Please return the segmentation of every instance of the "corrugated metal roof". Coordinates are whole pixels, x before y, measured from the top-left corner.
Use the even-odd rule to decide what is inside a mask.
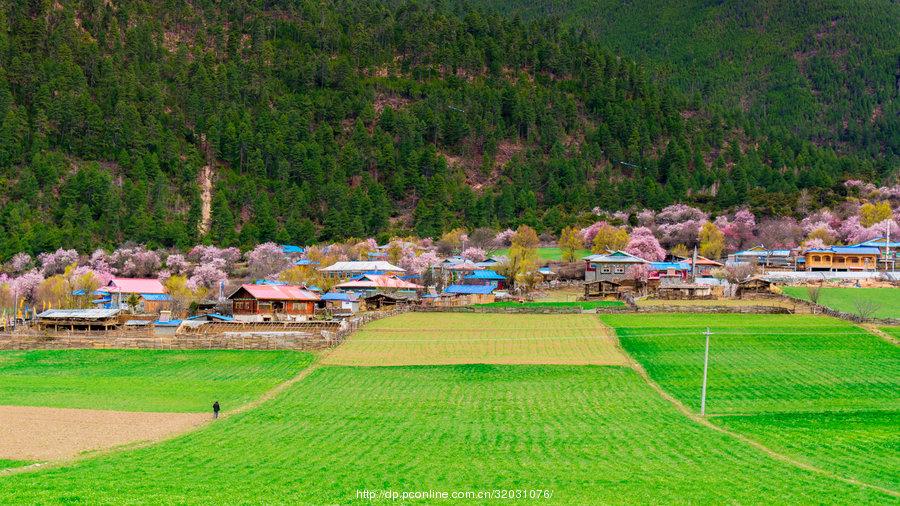
[[[393,275],[371,274],[365,274],[346,282],[336,285],[335,288],[344,289],[362,289],[383,288],[406,289],[416,290],[424,288],[420,285],[405,281]]]
[[[281,245],[282,252],[286,254],[301,254],[305,252],[305,250],[302,246],[290,245],[284,244],[286,245]]]
[[[240,286],[257,299],[266,300],[290,300],[313,301],[320,300],[318,295],[299,286],[289,285],[267,285],[245,284]],[[236,290],[231,296],[238,292]]]
[[[656,270],[666,270],[670,269],[681,270],[690,270],[690,265],[686,263],[682,262],[650,262],[650,268]]]
[[[846,247],[832,246],[834,247],[811,249],[807,250],[807,253],[825,253],[848,254],[880,255],[881,251],[875,247]]]
[[[326,301],[355,301],[359,299],[355,294],[347,292],[328,292],[322,296],[321,300]]]
[[[319,270],[323,272],[365,272],[374,271],[397,272],[405,272],[405,270],[386,261],[341,261],[320,269]]]
[[[505,280],[505,277],[492,270],[478,270],[473,272],[465,277],[464,279],[494,280]]]
[[[588,256],[583,258],[584,260],[595,263],[648,263],[647,261],[641,258],[623,251],[615,251],[608,254],[597,254]]]
[[[119,309],[50,309],[38,314],[38,318],[51,319],[66,319],[70,318],[89,319],[100,319],[114,317],[122,310]]]
[[[166,293],[162,284],[158,279],[138,278],[112,278],[106,289],[110,292],[127,293],[138,293],[142,294],[155,293]]]
[[[495,287],[488,285],[449,285],[444,291],[444,293],[451,294],[488,294],[492,293]]]

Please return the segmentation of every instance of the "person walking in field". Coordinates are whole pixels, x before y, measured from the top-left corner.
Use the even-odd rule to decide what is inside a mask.
[[[213,409],[214,419],[217,419],[219,414],[220,409],[220,405],[218,401],[215,401],[213,405]]]

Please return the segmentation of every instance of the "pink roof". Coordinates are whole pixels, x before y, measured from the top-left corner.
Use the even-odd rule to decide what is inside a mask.
[[[319,296],[316,294],[307,290],[300,286],[288,285],[268,285],[244,284],[240,286],[257,299],[264,300],[290,300],[313,301],[319,300]]]
[[[424,288],[420,285],[402,280],[392,275],[384,275],[366,274],[357,279],[349,281],[336,285],[336,288],[385,288],[408,289],[416,290]]]
[[[447,269],[449,270],[468,271],[473,271],[482,269],[474,263],[466,259],[465,261],[452,265]]]
[[[160,294],[165,293],[165,289],[161,282],[157,279],[141,278],[112,278],[107,287],[107,291],[111,292],[128,293],[145,293]]]

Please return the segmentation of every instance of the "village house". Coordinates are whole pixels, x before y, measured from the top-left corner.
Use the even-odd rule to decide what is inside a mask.
[[[686,282],[691,276],[691,269],[689,264],[685,262],[650,262],[648,280],[651,281],[658,281],[660,285],[671,284],[680,284]]]
[[[316,303],[321,299],[318,295],[308,290],[304,287],[291,285],[249,284],[244,284],[228,297],[232,301],[234,320],[252,322],[286,320],[302,320],[315,313]]]
[[[877,247],[859,247],[834,246],[827,248],[806,250],[803,254],[807,271],[873,271],[877,269],[879,257],[881,253]]]
[[[340,261],[326,267],[318,269],[326,278],[342,280],[347,280],[365,274],[390,274],[399,275],[405,273],[405,270],[386,261]]]
[[[363,274],[345,282],[339,284],[334,287],[335,290],[347,292],[350,291],[359,293],[370,294],[376,292],[385,293],[408,292],[413,294],[424,289],[424,287],[420,285],[406,281],[394,275],[382,274]]]
[[[748,264],[771,269],[787,269],[794,270],[797,268],[799,256],[798,250],[782,249],[776,249],[770,250],[761,245],[749,249],[736,252],[728,256],[726,263],[730,265],[739,264]]]
[[[469,285],[473,285],[490,286],[496,289],[505,289],[506,283],[506,277],[499,274],[493,270],[487,269],[482,269],[480,270],[472,271],[469,275],[464,276],[462,284]]]
[[[697,255],[696,269],[693,274],[698,277],[711,277],[714,270],[722,268],[724,265],[721,263],[702,256]],[[694,261],[692,257],[680,259],[690,267]]]
[[[158,279],[140,278],[112,278],[103,290],[108,294],[108,301],[106,297],[100,299],[102,305],[107,308],[124,309],[133,309],[129,302],[133,300],[137,302],[134,311],[139,313],[157,314],[161,311],[172,309],[172,299],[166,292],[165,288]]]
[[[329,292],[322,295],[321,300],[324,304],[324,308],[335,315],[348,315],[357,313],[361,310],[360,297],[356,294],[352,292]]]
[[[444,296],[465,300],[464,304],[475,304],[490,303],[496,301],[495,287],[490,285],[484,285],[454,284],[446,287],[443,293]]]
[[[649,264],[648,261],[634,255],[621,251],[615,251],[603,254],[596,254],[584,257],[585,263],[586,261],[584,282],[607,281],[618,281],[626,279],[628,269],[634,265]]]
[[[850,248],[877,248],[879,251],[879,268],[892,271],[896,269],[897,264],[900,259],[900,242],[896,241],[890,241],[884,237],[880,237],[848,246]]]

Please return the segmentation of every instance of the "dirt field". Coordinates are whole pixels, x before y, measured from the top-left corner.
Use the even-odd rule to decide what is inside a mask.
[[[372,323],[353,335],[323,360],[324,364],[337,365],[372,366],[475,364],[554,364],[577,365],[624,365],[628,361],[618,348],[610,330],[599,322],[595,315],[531,315],[432,313],[411,313],[384,319]]]
[[[125,444],[162,438],[188,429],[208,419],[211,415],[200,413],[152,413],[11,406],[0,406],[0,458],[41,461],[69,458],[86,451],[105,449]]]

